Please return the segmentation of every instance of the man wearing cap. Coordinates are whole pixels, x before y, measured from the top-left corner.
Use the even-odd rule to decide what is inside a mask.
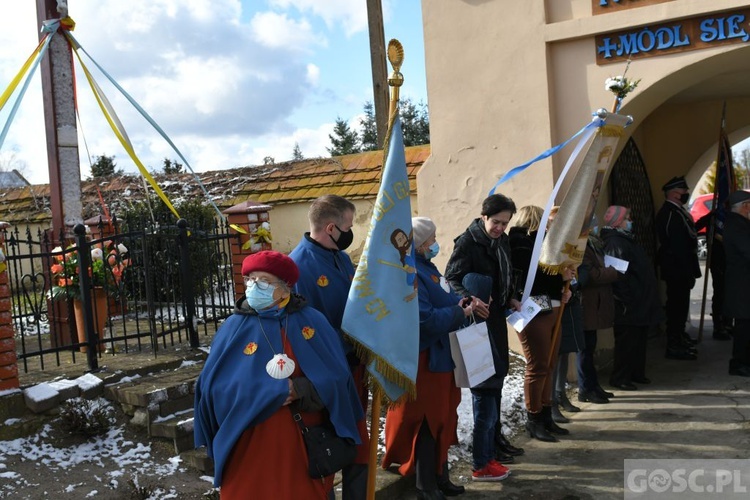
[[[697,359],[693,341],[685,331],[685,325],[688,318],[690,302],[690,292],[701,273],[697,253],[698,241],[696,229],[691,215],[684,207],[689,198],[689,189],[684,177],[674,177],[662,186],[666,200],[656,216],[657,233],[660,244],[657,258],[661,271],[661,279],[666,283],[666,315],[667,345],[665,357],[670,359],[685,360]]]
[[[300,275],[296,285],[296,291],[305,298],[312,307],[321,311],[335,329],[340,332],[345,307],[354,273],[354,268],[351,259],[345,250],[351,245],[353,238],[352,226],[355,212],[354,204],[342,197],[335,195],[323,195],[312,202],[308,212],[310,232],[305,233],[296,247],[289,255],[299,267]],[[359,447],[355,463],[343,469],[342,474],[343,485],[342,494],[344,500],[365,498],[367,485],[367,464],[369,457],[369,439],[364,419],[359,426],[362,443]],[[351,343],[341,334],[341,341],[352,373],[363,410],[367,408],[368,394],[365,379],[365,367],[356,355]]]
[[[729,366],[729,374],[748,377],[750,373],[750,311],[744,291],[750,282],[750,193],[743,191],[735,191],[729,195],[727,203],[730,209],[726,216],[724,227],[723,237],[726,256],[726,269],[724,313],[725,317],[735,317],[735,322],[732,356]]]

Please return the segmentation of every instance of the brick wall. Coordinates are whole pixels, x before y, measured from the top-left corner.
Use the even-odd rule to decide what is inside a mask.
[[[17,360],[15,346],[14,331],[12,325],[11,301],[10,288],[8,282],[7,266],[5,262],[5,242],[2,233],[0,233],[0,251],[2,251],[0,266],[0,391],[19,387]],[[9,227],[8,223],[0,222],[0,228]]]

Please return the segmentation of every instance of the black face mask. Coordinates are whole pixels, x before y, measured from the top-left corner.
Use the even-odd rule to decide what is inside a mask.
[[[334,239],[331,234],[331,238],[334,242],[339,250],[346,250],[350,246],[353,241],[353,233],[351,229],[347,231],[343,231],[336,225],[334,225],[340,233],[338,240]]]
[[[679,199],[680,203],[684,205],[688,203],[689,199],[689,193],[683,193],[680,197]]]

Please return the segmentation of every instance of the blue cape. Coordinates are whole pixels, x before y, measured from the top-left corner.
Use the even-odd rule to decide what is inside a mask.
[[[447,293],[440,285],[441,274],[432,262],[417,253],[416,262],[417,275],[419,286],[418,290],[420,331],[420,352],[429,348],[429,371],[434,372],[445,372],[452,371],[455,366],[453,362],[450,349],[449,332],[457,330],[463,323],[465,319],[464,313],[458,305],[461,298],[451,290]]]
[[[194,434],[196,447],[205,446],[215,465],[214,485],[220,486],[224,466],[236,442],[245,430],[265,420],[280,408],[288,395],[288,381],[273,379],[266,373],[265,366],[275,353],[281,352],[280,325],[286,323],[286,314],[280,318],[260,317],[248,308],[248,312],[235,312],[218,330],[211,346],[210,354],[196,383],[194,411]],[[320,312],[310,307],[295,308],[303,299],[294,297],[286,309],[288,316],[287,336],[304,376],[310,380],[324,403],[338,435],[360,444],[357,421],[364,417],[351,374],[340,344],[339,336]],[[302,330],[306,327],[314,328],[314,336],[305,340]],[[252,342],[256,343],[256,351],[245,355],[245,348]],[[273,351],[261,330],[259,320],[273,346]]]
[[[307,300],[308,305],[322,312],[336,330],[340,330],[345,307],[347,303],[349,291],[354,274],[354,268],[350,258],[345,251],[334,251],[324,248],[311,240],[307,233],[289,255],[296,263],[301,274],[295,286],[296,292]],[[342,337],[345,353],[352,350],[351,344]]]

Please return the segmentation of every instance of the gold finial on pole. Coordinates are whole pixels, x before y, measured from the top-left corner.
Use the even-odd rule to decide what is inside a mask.
[[[388,44],[387,53],[388,59],[393,69],[391,74],[388,79],[388,83],[391,88],[390,106],[389,113],[392,116],[397,107],[399,98],[399,87],[403,84],[404,78],[400,71],[401,66],[404,58],[404,50],[402,45],[397,39],[391,39]]]

